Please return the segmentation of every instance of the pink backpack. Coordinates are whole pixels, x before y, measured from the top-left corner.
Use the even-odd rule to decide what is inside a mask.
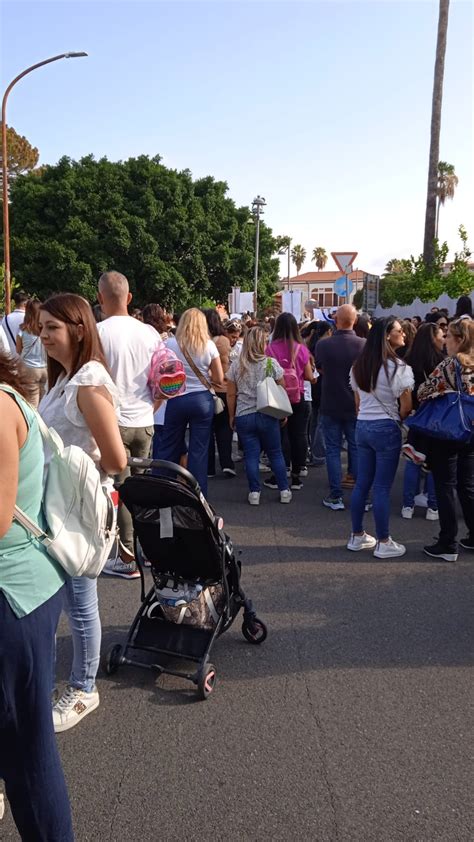
[[[280,363],[284,370],[284,384],[290,403],[295,404],[300,403],[301,397],[300,383],[295,366],[295,361],[299,351],[298,345],[293,345],[292,349],[291,358],[288,362],[284,360]]]
[[[186,376],[183,363],[178,358],[175,353],[162,344],[155,351],[152,358],[148,380],[148,384],[154,400],[162,398],[170,399],[182,394],[186,389]]]

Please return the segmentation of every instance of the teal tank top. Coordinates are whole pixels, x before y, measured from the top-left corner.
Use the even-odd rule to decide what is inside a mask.
[[[48,555],[46,551],[34,537],[21,525],[14,521],[4,537],[0,539],[0,588],[16,616],[21,617],[29,614],[45,602],[59,590],[66,578],[66,574],[58,563]],[[44,456],[42,440],[34,410],[15,390],[1,383],[0,389],[10,394],[16,402],[24,417],[28,428],[27,438],[20,451],[18,487],[16,504],[43,529],[45,525],[41,508],[43,491]]]

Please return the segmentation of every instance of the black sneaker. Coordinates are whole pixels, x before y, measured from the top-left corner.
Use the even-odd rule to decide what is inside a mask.
[[[463,548],[467,550],[474,551],[474,538],[473,540],[470,536],[466,536],[468,537],[464,538],[459,541],[459,545]]]
[[[272,475],[266,480],[265,480],[263,484],[267,487],[273,489],[278,489],[278,484],[276,479],[274,475]]]
[[[448,562],[456,562],[458,555],[456,551],[447,549],[441,545],[439,541],[434,544],[429,546],[425,546],[423,550],[425,554],[431,557],[441,559]]]
[[[303,484],[301,481],[300,477],[292,474],[291,479],[291,484],[290,486],[292,490],[301,490],[303,486]]]

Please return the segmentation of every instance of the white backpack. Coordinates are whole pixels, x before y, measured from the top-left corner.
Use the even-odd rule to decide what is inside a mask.
[[[91,457],[76,445],[65,446],[59,434],[52,428],[48,428],[40,416],[36,414],[43,441],[49,446],[52,456],[47,473],[43,497],[43,511],[48,527],[46,533],[20,509],[15,505],[14,518],[40,542],[51,556],[61,565],[70,576],[85,576],[91,578],[99,576],[106,562],[113,544],[117,537],[116,514],[113,503],[106,489],[102,486],[99,472]]]

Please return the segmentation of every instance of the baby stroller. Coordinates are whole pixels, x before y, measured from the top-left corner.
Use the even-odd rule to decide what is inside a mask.
[[[210,652],[217,637],[230,627],[242,607],[243,611],[242,633],[249,643],[260,644],[267,638],[266,625],[257,617],[250,600],[246,598],[240,586],[240,562],[236,559],[231,541],[223,530],[223,520],[218,517],[202,494],[199,485],[190,472],[171,462],[135,458],[128,460],[130,465],[154,471],[129,477],[120,488],[120,498],[132,515],[135,538],[135,554],[141,574],[141,606],[131,626],[125,645],[115,644],[108,651],[105,663],[106,672],[111,675],[122,665],[133,665],[188,679],[196,685],[201,699],[207,699],[216,685],[216,668],[209,661]],[[145,596],[144,558],[150,563],[154,584]],[[193,672],[178,670],[169,664],[179,659],[198,664]]]

